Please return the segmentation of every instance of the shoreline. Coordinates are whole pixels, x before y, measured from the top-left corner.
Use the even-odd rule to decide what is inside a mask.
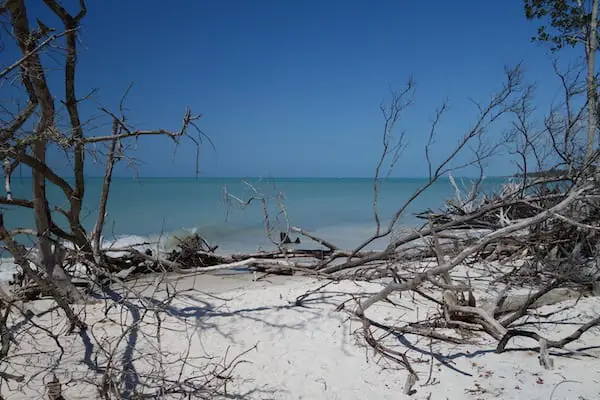
[[[106,253],[114,257],[122,255],[127,252],[117,249],[131,246],[142,252],[148,250],[165,254],[175,248],[175,235],[194,234],[197,230],[182,230],[160,236],[154,235],[143,236],[135,235],[124,235],[112,240],[104,241],[101,246],[107,250],[114,248],[114,250]],[[227,245],[218,247],[215,254],[226,257],[242,254],[254,254],[263,251],[267,252],[278,250],[270,241],[268,247],[233,246],[228,249]],[[11,256],[0,257],[0,282],[7,282],[13,279],[13,275],[18,269]],[[356,232],[365,233],[365,228],[361,226],[356,228],[354,234],[342,238],[338,237],[336,245],[352,242],[353,246],[338,246],[342,249],[350,251],[369,235],[361,236]],[[465,238],[477,238],[490,230],[474,228],[470,229],[448,230],[447,234],[454,234],[458,237]],[[318,249],[323,247],[307,238],[302,237],[302,243],[297,245],[291,244],[289,249]],[[384,249],[387,242],[395,235],[391,234],[389,238],[384,238],[371,244],[365,250],[378,251]],[[80,278],[84,275],[85,268],[77,264],[71,271],[74,277]],[[328,232],[325,228],[319,231],[319,237],[327,240],[336,233],[334,228]],[[410,231],[413,226],[401,226],[395,233]],[[415,240],[408,247],[419,246],[422,240]],[[292,237],[298,237],[297,233],[291,233]],[[451,239],[442,239],[441,243]],[[348,233],[348,228],[341,231]],[[401,245],[400,249],[407,247]],[[267,241],[266,236],[262,241]],[[325,235],[321,236],[324,231]]]

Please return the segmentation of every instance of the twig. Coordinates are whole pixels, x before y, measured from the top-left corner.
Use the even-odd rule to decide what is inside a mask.
[[[292,226],[290,230],[294,232],[302,235],[326,247],[331,251],[335,251],[339,250],[339,248],[330,242],[327,241],[323,239],[313,235],[305,231],[300,228]]]
[[[580,338],[585,332],[594,327],[600,325],[600,317],[593,319],[580,327],[571,334],[557,341],[545,339],[537,333],[528,331],[511,329],[507,331],[498,344],[496,352],[501,353],[505,351],[506,345],[511,338],[517,336],[529,337],[538,341],[545,340],[548,348],[562,348],[566,345]]]

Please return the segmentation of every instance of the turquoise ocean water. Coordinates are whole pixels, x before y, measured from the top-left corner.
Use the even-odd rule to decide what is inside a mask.
[[[255,194],[244,182],[248,182],[268,199],[269,211],[274,218],[280,210],[276,197],[280,193],[290,223],[347,248],[358,245],[374,228],[372,205],[373,197],[373,179],[325,178],[216,178],[148,179],[119,178],[113,179],[104,238],[128,242],[149,238],[154,239],[174,232],[195,229],[212,244],[218,244],[222,252],[249,251],[272,247],[266,238],[261,203],[256,202],[242,209],[236,201],[225,201],[227,192],[245,200]],[[426,183],[426,179],[388,179],[380,183],[379,208],[382,221],[386,222],[413,192]],[[412,226],[420,222],[413,215],[428,208],[436,210],[443,206],[445,198],[454,197],[454,189],[446,177],[438,181],[407,209],[400,222],[403,226]],[[93,228],[97,215],[97,203],[102,181],[91,177],[87,182],[85,199],[84,224],[89,231]],[[28,211],[5,206],[5,222],[8,227],[31,227],[33,222]],[[14,178],[12,191],[16,197],[29,198],[32,182],[28,179]],[[49,198],[52,205],[62,206],[68,203],[58,189],[49,184]],[[488,192],[498,190],[506,180],[501,178],[484,179],[483,189]],[[457,184],[470,188],[470,180],[456,178]],[[285,228],[285,218],[280,217],[281,225],[274,225],[275,229]]]

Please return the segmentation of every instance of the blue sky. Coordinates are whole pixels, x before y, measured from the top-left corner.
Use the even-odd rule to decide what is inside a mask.
[[[134,81],[127,103],[129,119],[137,128],[163,127],[177,130],[186,105],[204,115],[198,124],[214,141],[216,152],[206,143],[201,149],[200,176],[326,176],[371,177],[381,146],[382,119],[378,104],[386,98],[390,87],[400,88],[411,74],[417,82],[415,104],[404,116],[401,127],[406,131],[408,145],[397,165],[393,176],[425,176],[426,168],[423,146],[434,109],[447,97],[450,107],[436,142],[436,159],[450,149],[473,121],[476,111],[468,98],[484,101],[501,85],[504,66],[523,62],[528,78],[539,83],[539,98],[547,101],[556,91],[547,49],[529,42],[538,25],[525,19],[521,0],[490,1],[472,0],[389,1],[293,0],[220,1],[180,0],[172,2],[153,0],[137,1],[107,0],[88,2],[88,14],[83,22],[78,77],[78,93],[81,97],[94,88],[100,89],[82,108],[87,117],[94,114],[100,105],[115,109],[124,90]],[[139,169],[140,176],[194,176],[194,148],[185,143],[176,150],[168,140],[151,138],[141,141],[132,155],[144,162]],[[515,172],[508,157],[502,156],[488,161],[486,175],[501,175]],[[31,16],[48,14],[29,0]],[[108,126],[90,130],[89,134],[109,134]],[[490,141],[500,136],[502,126],[491,132]],[[55,154],[54,162],[64,165],[61,156]],[[123,166],[117,172],[121,175],[131,174]],[[102,168],[91,167],[88,173],[97,174]],[[50,78],[57,83],[60,77],[55,72]],[[55,95],[62,95],[57,85]]]

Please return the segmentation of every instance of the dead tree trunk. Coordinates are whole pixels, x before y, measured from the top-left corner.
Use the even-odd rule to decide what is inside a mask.
[[[594,154],[595,148],[597,119],[597,101],[595,69],[595,60],[597,48],[598,0],[593,0],[592,5],[590,26],[589,27],[589,34],[586,41],[586,51],[587,73],[586,79],[588,118],[587,147],[586,160],[590,161]]]
[[[27,11],[23,0],[15,0],[8,3],[14,33],[20,49],[23,54],[32,54],[21,65],[23,81],[29,96],[33,103],[39,104],[41,111],[40,119],[36,125],[34,131],[35,138],[32,147],[32,157],[27,157],[32,161],[29,165],[32,169],[32,182],[33,206],[38,242],[39,257],[38,262],[43,268],[49,279],[56,279],[57,286],[63,295],[67,296],[74,301],[80,301],[84,298],[70,282],[66,273],[55,257],[57,253],[53,248],[51,233],[53,226],[46,194],[46,171],[49,169],[46,164],[46,150],[48,137],[54,128],[54,120],[55,112],[54,101],[49,89],[39,55],[35,50],[37,36],[43,32],[32,32],[29,27]]]

